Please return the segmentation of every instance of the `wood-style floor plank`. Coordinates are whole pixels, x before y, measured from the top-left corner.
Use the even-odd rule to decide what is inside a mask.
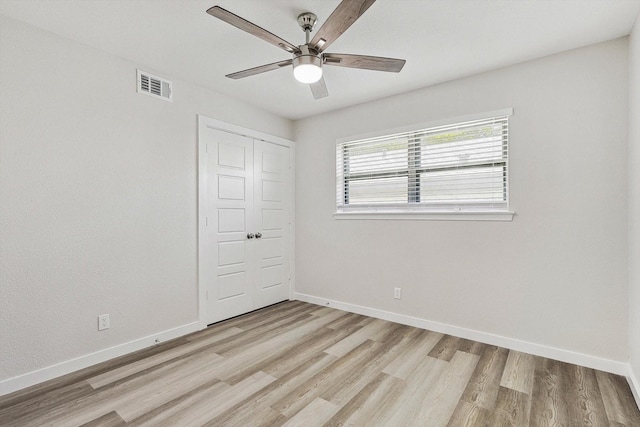
[[[227,393],[231,387],[227,384],[216,379],[207,383],[164,404],[131,420],[127,425],[138,426],[149,426],[160,425],[167,420],[185,413],[194,413],[203,401],[209,402],[212,396],[222,395]]]
[[[24,424],[30,417],[34,417],[38,414],[48,412],[59,406],[62,406],[93,393],[94,389],[84,381],[68,384],[61,384],[59,389],[52,389],[48,388],[40,395],[32,395],[27,399],[13,399],[17,402],[12,406],[8,406],[0,410],[0,426],[11,425],[18,425],[17,420],[21,420]],[[4,399],[0,396],[0,400]]]
[[[283,426],[286,427],[304,427],[312,425],[322,425],[338,411],[339,406],[333,403],[327,401],[319,397],[317,397],[308,405],[288,420]]]
[[[493,412],[490,411],[474,403],[472,403],[462,400],[460,400],[446,427],[471,427],[476,426],[491,427],[491,424]]]
[[[176,412],[166,419],[160,413],[158,418],[143,425],[154,426],[162,425],[173,426],[184,426],[191,425],[196,426],[205,425],[217,416],[236,404],[274,381],[275,378],[267,374],[259,373],[242,381],[220,393],[212,393],[208,396],[195,402],[184,410]]]
[[[606,415],[606,411],[594,371],[580,366],[564,363],[560,372],[561,378],[561,387],[565,405],[567,406],[568,418],[573,420],[577,420],[584,425],[591,426],[606,426],[608,422]]]
[[[326,390],[343,384],[343,378],[362,364],[365,364],[373,358],[381,346],[381,344],[368,340],[363,343],[333,363],[296,389],[289,395],[285,397],[271,406],[289,418],[294,415],[314,399],[321,396]]]
[[[417,418],[420,413],[422,403],[426,395],[449,365],[446,361],[426,355],[421,362],[414,370],[405,382],[402,397],[394,402],[387,413],[382,415],[380,419],[380,425],[398,426],[411,425],[420,425],[420,420]]]
[[[500,384],[501,386],[530,395],[532,391],[535,368],[535,356],[511,350],[509,354]]]
[[[220,334],[214,334],[200,340],[191,342],[165,352],[157,354],[123,366],[88,379],[87,382],[95,389],[102,387],[106,385],[149,369],[160,365],[165,362],[176,359],[181,356],[196,352],[197,350],[226,338],[242,332],[242,330],[236,327],[223,330]]]
[[[481,355],[477,366],[461,398],[462,401],[472,404],[484,409],[492,409],[495,407],[501,380],[509,351],[506,349],[494,346],[486,346],[485,350]]]
[[[323,350],[339,341],[361,327],[352,319],[352,323],[344,325],[342,329],[337,330],[326,328],[301,340],[293,349],[287,350],[286,354],[279,353],[266,360],[260,369],[279,378],[296,368],[302,363],[320,354],[326,354]]]
[[[478,362],[479,356],[464,352],[457,351],[451,359],[446,368],[428,392],[426,393],[421,405],[421,409],[418,415],[418,421],[423,425],[433,427],[442,427],[446,426],[453,413]]]
[[[317,426],[540,427],[545,426],[640,427],[640,413],[627,383],[623,377],[452,336],[292,300],[212,325],[207,329],[130,354],[0,398],[0,426],[21,427],[38,426],[256,426]]]
[[[382,329],[388,326],[388,322],[379,319],[375,319],[357,331],[325,350],[325,352],[333,355],[337,357],[341,357],[368,340],[375,340],[375,337],[378,337]]]
[[[498,427],[505,426],[513,426],[513,427],[529,425],[531,399],[529,395],[516,390],[504,387],[500,387],[499,389],[496,407],[494,411],[494,415],[490,425]]]
[[[80,427],[121,427],[126,425],[125,421],[114,411],[104,415],[92,421],[85,423]]]
[[[640,411],[634,410],[633,403],[634,399],[631,393],[628,385],[625,379],[619,376],[598,371],[596,371],[596,376],[607,417],[610,423],[617,423],[626,426],[640,426]]]
[[[318,373],[322,371],[336,360],[335,356],[324,353],[320,353],[298,365],[269,385],[212,420],[213,425],[234,425],[243,426],[250,425],[258,419],[261,421],[263,416],[258,417],[256,414],[264,413],[271,414],[274,410],[277,414],[281,413],[270,407],[282,399],[290,395],[299,387],[307,382]]]
[[[442,334],[426,331],[419,330],[410,343],[408,348],[384,368],[383,372],[405,381],[411,373],[422,361],[425,357],[442,338]]]
[[[448,427],[469,426],[490,426],[493,419],[493,412],[496,407],[501,380],[509,351],[506,349],[493,346],[484,345],[477,365],[467,385],[449,422]]]
[[[407,344],[409,340],[402,332],[407,330],[407,327],[395,324],[391,324],[388,331],[388,336],[382,339],[383,342],[376,348],[376,352],[367,362],[362,364],[346,374],[342,379],[341,383],[335,383],[321,394],[324,398],[340,406],[344,406],[348,402],[356,395],[381,372],[382,368],[391,360],[397,356]]]
[[[549,359],[537,360],[534,377],[534,382],[531,406],[530,425],[535,426],[562,426],[568,423],[567,409],[563,402],[561,379],[561,371],[560,362]]]
[[[377,377],[370,382],[333,416],[324,426],[340,426],[379,425],[382,414],[388,413],[391,407],[401,395],[404,387],[404,381],[388,375],[384,373],[380,373]]]
[[[444,335],[438,343],[434,347],[430,352],[429,356],[441,359],[446,361],[450,361],[457,351],[460,344],[463,343],[461,338],[456,337],[449,335]]]
[[[270,322],[268,326],[246,330],[243,336],[246,337],[241,344],[237,339],[229,343],[224,347],[215,348],[215,352],[225,357],[232,357],[254,347],[258,344],[266,342],[280,337],[287,332],[297,329],[304,322],[312,322],[315,318],[305,313],[292,314],[291,318],[280,319],[274,322]]]

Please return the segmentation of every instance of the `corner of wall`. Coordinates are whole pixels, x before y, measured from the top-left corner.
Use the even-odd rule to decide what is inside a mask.
[[[638,118],[640,114],[640,13],[636,20],[629,37],[629,121],[628,138],[629,148],[628,203],[628,248],[629,270],[628,280],[629,292],[629,370],[628,379],[638,407],[640,407],[640,227],[636,221],[640,214],[640,122]]]

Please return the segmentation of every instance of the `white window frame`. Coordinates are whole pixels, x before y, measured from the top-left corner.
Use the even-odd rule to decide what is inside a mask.
[[[505,207],[499,208],[491,208],[481,205],[476,206],[467,204],[462,207],[453,204],[439,205],[405,203],[395,204],[340,206],[338,199],[343,196],[339,190],[345,186],[344,179],[339,183],[341,173],[336,169],[336,211],[334,215],[334,219],[350,219],[365,220],[369,219],[446,220],[499,221],[511,221],[515,213],[509,209],[509,180],[508,149],[505,160],[507,173],[506,180],[506,187],[507,191]],[[493,111],[426,123],[370,134],[338,139],[336,143],[336,167],[338,168],[338,156],[342,153],[341,148],[345,143],[364,140],[423,131],[432,128],[497,117],[511,116],[513,112],[512,108]]]

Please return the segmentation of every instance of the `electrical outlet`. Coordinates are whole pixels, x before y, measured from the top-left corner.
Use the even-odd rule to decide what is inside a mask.
[[[394,299],[401,299],[401,288],[397,287],[395,288],[394,289]]]
[[[109,329],[110,327],[110,321],[109,314],[98,315],[98,329],[99,331]]]

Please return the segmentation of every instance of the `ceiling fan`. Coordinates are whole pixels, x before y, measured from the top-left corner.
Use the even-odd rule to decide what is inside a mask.
[[[296,46],[264,29],[218,6],[214,6],[207,10],[207,13],[268,42],[290,53],[293,58],[225,75],[229,78],[236,79],[243,78],[292,65],[294,76],[300,82],[309,84],[315,100],[329,96],[323,76],[323,65],[335,66],[392,72],[399,72],[407,61],[400,59],[364,55],[324,53],[325,49],[341,35],[373,4],[375,0],[343,0],[310,40],[310,34],[317,21],[316,15],[309,12],[302,13],[298,17],[298,23],[304,32],[306,41],[304,45]]]

